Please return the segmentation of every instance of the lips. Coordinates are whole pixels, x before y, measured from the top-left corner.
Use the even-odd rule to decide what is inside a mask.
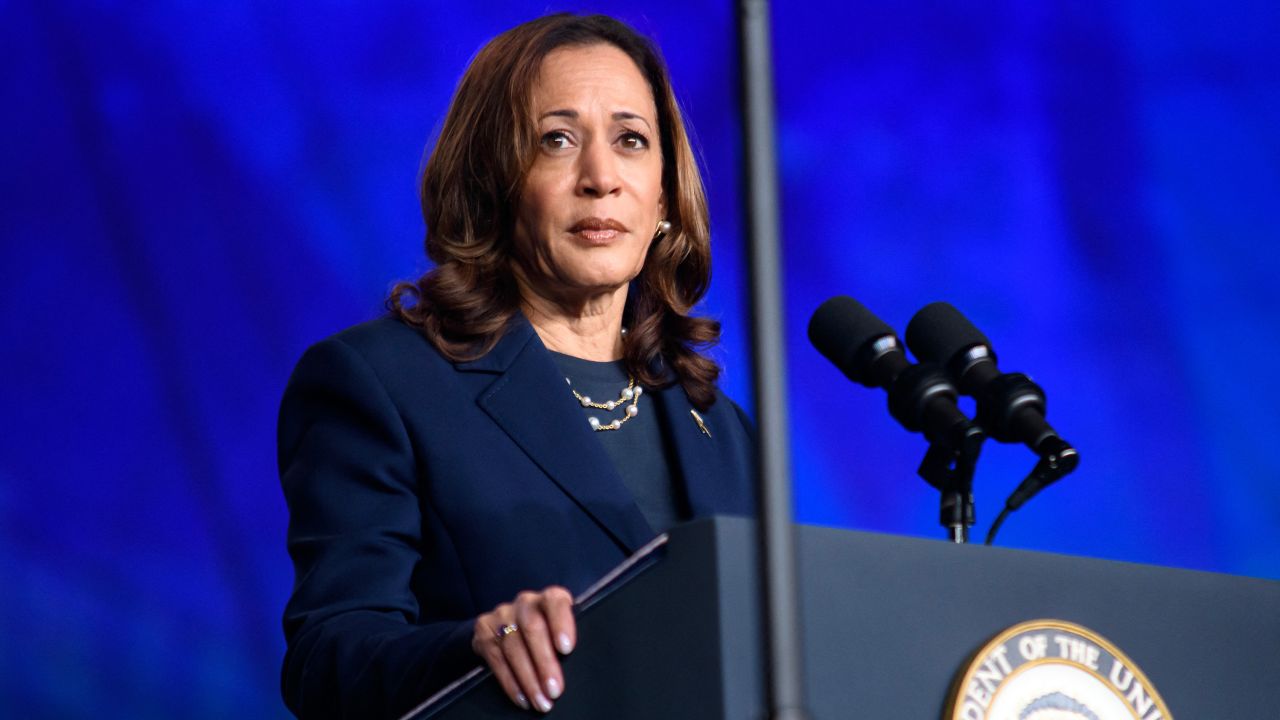
[[[627,227],[613,219],[592,217],[580,220],[568,229],[570,233],[577,235],[590,242],[597,243],[608,242],[620,234],[627,232]]]

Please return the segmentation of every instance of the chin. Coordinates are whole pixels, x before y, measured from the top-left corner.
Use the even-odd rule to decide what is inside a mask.
[[[641,268],[632,265],[614,264],[594,264],[590,266],[571,268],[561,276],[572,286],[586,289],[611,290],[627,285],[638,275]]]
[[[629,285],[635,274],[605,274],[574,277],[570,283],[573,287],[596,292],[610,292]]]

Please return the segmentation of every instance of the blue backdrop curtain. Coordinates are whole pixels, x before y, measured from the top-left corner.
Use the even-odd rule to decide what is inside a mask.
[[[702,311],[724,320],[724,388],[751,407],[742,242],[734,21],[730,2],[598,3],[143,3],[0,1],[0,48],[4,48],[0,300],[0,706],[15,717],[283,717],[276,684],[283,645],[278,618],[293,579],[282,541],[287,520],[274,469],[274,411],[291,367],[307,344],[378,313],[390,284],[426,270],[414,178],[466,61],[489,36],[550,9],[593,10],[621,16],[656,38],[666,53],[700,150],[713,213],[715,283]],[[807,317],[826,296],[851,293],[901,330],[916,308],[940,298],[959,306],[994,340],[1004,369],[1031,372],[1049,394],[1049,418],[1082,452],[1080,471],[1015,515],[1002,531],[1002,545],[1280,578],[1280,383],[1272,365],[1280,352],[1280,224],[1274,212],[1280,193],[1279,13],[1271,3],[1119,2],[780,3],[774,11],[796,509],[800,521],[939,538],[935,493],[913,474],[925,444],[888,419],[882,394],[851,385],[807,345]],[[976,478],[981,530],[1033,461],[1024,448],[989,445]]]

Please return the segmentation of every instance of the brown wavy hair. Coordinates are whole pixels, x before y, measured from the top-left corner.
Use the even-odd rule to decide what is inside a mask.
[[[580,16],[566,13],[546,16],[518,26],[494,38],[478,52],[459,83],[437,141],[420,180],[420,197],[426,225],[426,255],[436,266],[414,282],[396,283],[387,301],[390,312],[419,329],[444,356],[456,362],[478,358],[491,351],[519,310],[520,298],[512,271],[513,231],[522,186],[539,146],[529,97],[545,56],[563,46],[612,45],[631,57],[646,78],[655,97],[663,160],[662,183],[671,230],[652,244],[640,274],[632,281],[624,310],[624,359],[630,373],[645,387],[662,387],[678,381],[694,405],[704,411],[714,402],[719,366],[703,352],[720,339],[719,322],[689,313],[706,292],[710,279],[709,219],[701,177],[661,55],[653,44],[626,24],[604,15]]]

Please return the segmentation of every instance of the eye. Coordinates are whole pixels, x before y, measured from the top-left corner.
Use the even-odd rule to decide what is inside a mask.
[[[626,131],[619,137],[619,142],[623,148],[630,150],[635,150],[648,149],[650,140],[641,133],[633,131]]]
[[[554,151],[563,150],[569,148],[572,144],[571,139],[567,133],[561,130],[556,130],[544,134],[540,139],[540,145],[547,150]]]

